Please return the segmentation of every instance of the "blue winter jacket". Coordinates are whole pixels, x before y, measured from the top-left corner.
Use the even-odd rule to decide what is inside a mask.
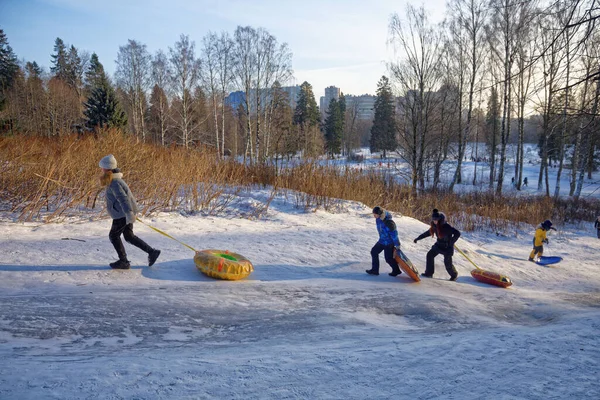
[[[379,235],[379,240],[378,242],[385,246],[389,246],[392,245],[396,246],[400,246],[400,243],[395,223],[392,219],[392,215],[387,210],[380,217],[376,219],[376,224]]]
[[[107,210],[112,219],[126,218],[126,222],[127,224],[135,222],[135,217],[138,211],[136,201],[128,186],[122,178],[123,174],[119,172],[113,174],[113,178],[106,190],[106,194]]]

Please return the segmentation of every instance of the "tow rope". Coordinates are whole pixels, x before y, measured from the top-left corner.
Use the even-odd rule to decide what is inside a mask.
[[[181,241],[175,238],[163,231],[144,222],[140,219],[136,217],[136,220],[150,228],[159,233],[179,243],[193,251],[197,253],[199,251]]]

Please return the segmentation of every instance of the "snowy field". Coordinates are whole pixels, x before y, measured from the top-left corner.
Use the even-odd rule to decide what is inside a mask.
[[[240,217],[252,206],[267,200],[269,192],[257,190],[246,194],[230,207],[227,215],[212,217],[163,213],[145,221],[198,249],[226,249],[246,255],[254,264],[255,272],[241,282],[210,279],[196,270],[190,250],[138,223],[135,233],[163,252],[155,266],[147,267],[144,253],[126,244],[133,269],[125,271],[113,271],[106,265],[116,257],[107,236],[111,221],[67,221],[55,224],[16,223],[6,219],[0,225],[0,399],[545,399],[600,399],[600,242],[590,224],[583,229],[564,227],[550,234],[545,254],[563,256],[565,261],[550,268],[527,262],[534,227],[511,237],[480,233],[463,235],[457,244],[479,267],[508,275],[515,283],[509,290],[479,283],[469,275],[474,266],[457,253],[454,258],[460,277],[451,283],[438,256],[435,277],[415,284],[404,274],[392,279],[382,257],[381,276],[369,276],[370,249],[378,238],[370,208],[358,203],[345,203],[345,209],[337,213],[299,211],[282,196],[274,200],[265,219],[256,220]],[[419,221],[396,215],[403,248],[421,272],[433,239],[411,242],[428,227]]]
[[[546,195],[545,185],[538,190],[538,182],[540,170],[540,159],[537,146],[533,144],[524,144],[524,155],[523,179],[527,178],[528,184],[517,191],[511,180],[515,173],[516,145],[507,145],[506,161],[503,186],[503,191],[505,195],[515,194],[520,196],[541,195]],[[486,149],[484,144],[468,143],[462,167],[463,183],[455,186],[455,191],[466,192],[476,190],[487,190],[489,183],[490,166],[488,162],[483,161]],[[364,148],[358,153],[366,159],[359,163],[351,163],[352,167],[375,171],[396,176],[399,181],[406,183],[410,182],[410,168],[396,152],[390,152],[386,159],[381,159],[379,153],[371,154],[368,148]],[[600,198],[600,174],[597,170],[589,180],[586,173],[581,193],[581,198]],[[456,169],[457,161],[450,155],[440,168],[440,180],[444,185],[452,181]],[[569,195],[571,172],[566,163],[562,170],[559,183],[561,196],[565,197]],[[558,163],[554,162],[548,173],[550,186],[550,195],[554,196],[557,181],[558,169]],[[432,185],[433,170],[429,169],[426,174],[428,178],[426,185]],[[336,162],[346,166],[346,160],[337,160]],[[481,161],[473,162],[477,154]],[[477,181],[473,186],[473,177]],[[449,153],[457,153],[456,149]],[[493,187],[497,186],[496,180]]]
[[[381,254],[381,276],[369,276],[370,249],[378,239],[370,207],[347,201],[337,213],[305,213],[293,207],[294,201],[282,195],[273,200],[264,219],[248,218],[269,199],[269,190],[246,191],[220,216],[160,214],[144,220],[197,249],[227,249],[248,256],[256,270],[244,281],[220,281],[203,276],[193,264],[193,251],[137,222],[135,233],[163,252],[154,267],[146,267],[146,254],[126,243],[133,268],[126,271],[113,271],[107,265],[117,257],[108,239],[110,220],[81,215],[76,219],[49,224],[15,222],[11,215],[0,216],[0,399],[523,399],[600,399],[600,242],[591,223],[557,227],[543,253],[565,258],[560,264],[543,267],[527,261],[535,226],[506,236],[488,232],[464,233],[457,244],[480,268],[508,275],[515,283],[508,290],[480,283],[469,275],[474,266],[457,252],[454,259],[460,278],[451,283],[438,256],[435,277],[416,284],[404,275],[392,279]],[[428,228],[423,223],[396,213],[402,247],[420,271],[424,271],[425,255],[435,240],[426,238],[415,245],[412,240]],[[530,183],[519,195],[537,194],[538,161],[535,149],[527,152],[525,171]],[[372,157],[355,166],[405,176],[407,167],[399,162],[390,165]],[[600,174],[586,180],[582,197],[600,197]],[[453,161],[445,162],[442,177],[446,182],[453,174]],[[466,161],[464,181],[471,182],[475,163]],[[568,169],[561,180],[561,194],[568,194]],[[488,179],[484,163],[478,163],[479,182]],[[512,166],[508,167],[505,191],[515,190],[510,184]],[[557,168],[551,168],[550,179],[553,194]],[[473,190],[467,183],[457,190]]]

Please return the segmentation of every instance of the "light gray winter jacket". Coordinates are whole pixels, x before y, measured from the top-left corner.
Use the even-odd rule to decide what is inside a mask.
[[[106,195],[107,209],[110,216],[114,219],[126,218],[127,224],[134,222],[138,209],[135,198],[131,192],[128,186],[122,178],[124,174],[118,172],[113,174],[113,178],[106,190]]]

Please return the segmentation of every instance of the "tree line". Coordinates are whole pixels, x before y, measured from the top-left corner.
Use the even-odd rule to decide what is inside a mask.
[[[125,130],[143,142],[152,142],[163,145],[198,146],[211,147],[221,157],[231,153],[258,162],[281,155],[303,154],[313,156],[321,154],[324,148],[320,113],[310,84],[306,81],[301,85],[295,108],[291,108],[289,96],[281,87],[292,78],[291,52],[285,43],[281,44],[266,29],[240,26],[232,33],[209,33],[202,39],[199,51],[188,35],[182,35],[172,48],[150,55],[145,44],[132,39],[118,49],[114,78],[109,77],[95,52],[90,54],[64,42],[61,38],[56,38],[49,72],[45,73],[36,62],[19,63],[4,32],[0,29],[0,127],[2,131],[26,135],[57,136],[77,131],[83,133],[100,128],[117,128]],[[230,92],[243,91],[243,100],[235,110],[226,100]]]
[[[600,138],[598,100],[600,93],[600,31],[595,27],[600,13],[595,0],[449,0],[445,22],[432,25],[424,8],[408,5],[403,19],[395,13],[389,22],[390,42],[399,55],[388,63],[389,75],[379,81],[369,143],[372,151],[393,152],[410,166],[410,184],[414,190],[441,186],[442,164],[452,157],[457,162],[448,190],[464,182],[463,162],[469,156],[476,162],[471,184],[478,183],[479,146],[475,146],[475,153],[467,154],[467,142],[486,144],[481,152],[490,171],[485,180],[490,189],[501,195],[504,180],[511,175],[518,190],[523,182],[525,130],[536,127],[541,161],[537,185],[551,196],[548,168],[556,164],[558,177],[552,195],[559,196],[561,174],[569,167],[570,195],[579,198],[584,180],[597,167]],[[328,104],[323,122],[309,82],[302,83],[294,108],[282,87],[292,76],[292,51],[263,28],[239,27],[233,32],[207,33],[198,51],[194,41],[184,34],[170,49],[150,54],[145,45],[132,39],[118,49],[114,79],[109,77],[95,54],[90,55],[56,38],[50,72],[45,75],[34,61],[21,66],[0,29],[0,121],[2,130],[34,135],[55,136],[77,129],[120,126],[141,141],[169,145],[212,147],[221,158],[230,153],[255,163],[299,153],[306,156],[349,154],[362,144],[356,106],[347,107],[344,95]],[[515,141],[517,150],[514,172],[507,170],[507,145]],[[242,101],[234,108],[226,99],[233,90],[243,92]]]
[[[525,0],[450,0],[447,7],[447,18],[439,26],[430,22],[423,7],[407,6],[405,18],[393,14],[390,23],[390,41],[399,56],[388,63],[390,77],[378,82],[378,104],[371,140],[372,150],[396,150],[411,167],[411,183],[414,190],[425,188],[428,179],[433,187],[440,185],[440,167],[452,155],[457,163],[449,189],[463,182],[462,162],[466,159],[467,142],[485,142],[485,157],[489,166],[488,188],[501,195],[505,178],[512,175],[517,189],[522,189],[525,128],[533,122],[537,126],[540,161],[538,189],[545,189],[546,195],[559,197],[561,175],[569,167],[570,195],[576,198],[580,196],[585,174],[590,178],[598,164],[600,141],[598,106],[600,91],[600,31],[597,27],[600,11],[596,0],[565,0],[547,1]],[[516,142],[517,152],[514,172],[506,169],[508,142]],[[558,174],[553,193],[548,177],[548,167],[556,165]],[[378,121],[378,115],[387,117],[386,122]],[[476,163],[473,184],[478,178]],[[397,93],[397,100],[391,96],[392,89]]]

